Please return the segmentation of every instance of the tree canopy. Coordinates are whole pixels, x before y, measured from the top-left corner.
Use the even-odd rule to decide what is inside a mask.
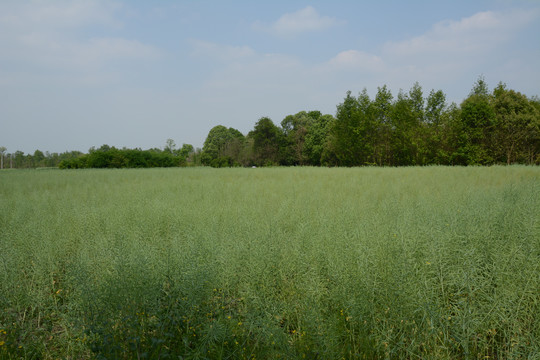
[[[536,98],[530,98],[501,84],[491,91],[484,79],[480,76],[469,94],[460,105],[447,103],[443,90],[431,90],[426,97],[422,87],[416,82],[408,92],[400,90],[395,97],[386,85],[378,88],[374,98],[369,98],[366,88],[355,97],[349,90],[342,103],[338,104],[335,117],[318,111],[303,111],[286,116],[277,127],[269,117],[259,118],[253,129],[243,140],[243,145],[228,162],[217,164],[258,165],[363,166],[367,165],[392,166],[428,165],[432,164],[451,165],[482,165],[519,163],[540,164],[540,101]],[[211,130],[206,142],[212,142],[215,135],[212,131],[218,127]],[[226,134],[227,128],[220,126],[220,131]]]

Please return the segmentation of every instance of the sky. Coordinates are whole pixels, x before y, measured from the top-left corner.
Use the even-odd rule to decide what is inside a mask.
[[[469,93],[477,79],[482,75],[491,89],[500,82],[529,96],[540,95],[540,0],[456,0],[450,1],[414,0],[252,1],[185,0],[181,1],[105,0],[0,0],[0,146],[6,147],[8,153],[18,151],[32,153],[37,149],[46,152],[83,151],[106,144],[120,148],[164,148],[167,139],[173,139],[179,148],[184,142],[201,148],[210,129],[217,125],[236,128],[246,135],[261,117],[268,116],[278,126],[286,115],[314,109],[333,116],[348,91],[358,95],[365,87],[372,98],[383,84],[396,96],[399,90],[407,91],[418,81],[426,97],[432,89],[444,91],[449,102],[460,103]]]

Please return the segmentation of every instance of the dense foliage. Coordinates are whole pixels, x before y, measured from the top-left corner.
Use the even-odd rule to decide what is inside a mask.
[[[20,150],[13,153],[5,153],[5,148],[0,147],[0,156],[2,156],[1,163],[1,168],[6,168],[23,169],[43,167],[58,167],[62,161],[71,161],[85,154],[79,151],[72,151],[61,153],[55,153],[43,152],[39,150],[35,150],[34,154],[26,154]]]
[[[185,144],[180,148],[176,150],[174,140],[168,139],[166,145],[163,150],[156,148],[147,150],[126,148],[118,149],[105,144],[97,149],[93,147],[85,154],[79,151],[75,151],[60,153],[44,153],[37,149],[33,154],[25,154],[19,150],[13,154],[4,154],[1,167],[18,169],[50,167],[57,167],[63,169],[104,168],[141,168],[164,167],[172,167],[192,165],[200,165],[200,149],[196,150],[189,144]]]
[[[60,162],[59,167],[63,169],[78,168],[137,168],[160,167],[169,167],[185,165],[186,158],[168,151],[131,149],[118,149],[104,145],[98,149],[91,149],[89,153],[70,160],[64,160]]]
[[[66,172],[54,171],[7,171],[0,173],[0,359],[467,359],[538,359],[540,351],[540,168],[523,166],[459,167],[393,167],[327,168],[301,167],[215,170],[209,167]]]
[[[304,111],[286,117],[278,128],[268,117],[261,118],[250,133],[244,138],[236,129],[227,129],[220,124],[211,130],[202,152],[205,164],[213,166],[290,165],[360,166],[365,165],[394,166],[427,165],[434,164],[453,165],[528,164],[540,164],[540,100],[536,98],[530,99],[500,83],[490,94],[484,80],[480,77],[469,95],[459,106],[447,103],[444,92],[432,90],[426,98],[420,86],[416,83],[407,94],[401,90],[395,98],[386,86],[380,87],[374,99],[370,98],[365,89],[356,97],[348,92],[343,102],[337,106],[336,116],[324,115],[317,111]]]

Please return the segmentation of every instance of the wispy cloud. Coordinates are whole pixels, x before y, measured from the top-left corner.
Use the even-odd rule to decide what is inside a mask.
[[[105,66],[109,61],[120,59],[126,60],[149,59],[155,58],[160,56],[160,51],[152,46],[144,44],[136,40],[109,37],[101,38],[93,38],[86,40],[76,40],[59,38],[49,34],[32,33],[20,36],[17,43],[18,56],[24,57],[25,61],[52,68],[65,67],[73,68],[96,69]]]
[[[535,19],[535,13],[516,11],[510,13],[498,12],[481,12],[459,20],[449,20],[435,24],[423,34],[398,42],[389,42],[370,52],[352,48],[340,52],[319,64],[310,64],[297,57],[284,54],[269,54],[259,53],[248,47],[231,47],[207,43],[200,46],[208,53],[224,61],[220,70],[214,72],[203,86],[210,93],[217,91],[227,98],[227,103],[234,103],[236,97],[252,97],[257,93],[266,95],[265,99],[280,99],[285,104],[292,97],[300,104],[304,103],[329,108],[329,103],[340,98],[346,90],[359,91],[365,87],[372,91],[385,84],[395,91],[408,88],[417,81],[427,88],[459,89],[465,84],[472,84],[478,74],[500,76],[498,61],[510,61],[517,56],[506,50],[508,44],[515,40],[522,28]],[[449,95],[451,99],[458,101],[464,90]],[[265,104],[262,99],[259,105],[264,109]],[[493,81],[504,80],[496,77]]]
[[[378,56],[364,52],[356,50],[349,50],[338,53],[336,56],[329,60],[328,64],[333,67],[337,69],[341,69],[349,71],[353,70],[378,71],[383,70],[384,66],[382,59]]]
[[[493,75],[496,81],[504,80],[500,76],[509,73],[507,64],[528,63],[533,59],[523,59],[521,53],[513,53],[510,49],[522,30],[528,25],[540,17],[540,13],[536,11],[513,10],[505,12],[490,11],[477,13],[458,20],[448,20],[435,24],[423,34],[397,42],[389,42],[372,52],[365,52],[360,49],[351,49],[343,51],[319,66],[321,73],[334,74],[334,78],[351,85],[359,84],[363,87],[375,88],[383,84],[388,84],[395,88],[406,88],[417,81],[429,87],[441,87],[454,88],[466,81],[472,82],[478,74]]]
[[[96,0],[92,0],[84,1],[80,0],[72,1],[39,1],[35,0],[28,2],[8,2],[0,4],[0,26],[13,29],[20,28],[28,30],[39,29],[45,29],[49,30],[56,29],[75,28],[92,24],[101,24],[119,26],[120,24],[115,18],[114,13],[122,7],[119,3]]]
[[[122,6],[112,2],[94,0],[86,1],[49,1],[9,2],[0,4],[0,43],[2,50],[0,61],[6,60],[8,64],[26,64],[40,72],[35,75],[45,76],[47,70],[69,71],[72,75],[72,81],[88,83],[89,76],[95,79],[112,79],[118,77],[112,72],[106,77],[102,72],[118,60],[131,61],[155,59],[161,56],[161,51],[153,46],[134,40],[112,35],[96,36],[104,29],[113,33],[122,26],[117,13]],[[87,32],[87,27],[92,29]]]
[[[514,36],[515,32],[528,24],[538,16],[538,12],[517,10],[510,12],[496,12],[490,11],[478,13],[458,21],[452,20],[444,21],[434,25],[429,31],[422,35],[400,42],[390,42],[384,46],[383,51],[390,55],[401,56],[413,56],[431,54],[440,54],[456,56],[475,56],[502,45]]]
[[[395,78],[415,78],[415,81],[431,83],[433,78],[443,84],[444,82],[463,81],[463,75],[468,74],[472,77],[482,73],[486,74],[493,73],[496,77],[501,76],[500,68],[507,62],[520,55],[511,51],[512,42],[516,41],[519,32],[539,16],[538,11],[530,11],[515,10],[503,12],[489,11],[477,13],[459,20],[447,20],[436,24],[424,34],[399,42],[390,42],[383,45],[380,53],[381,57],[391,70],[389,73]],[[502,80],[499,78],[494,81]]]
[[[208,90],[212,89],[217,90],[229,89],[231,95],[235,96],[239,93],[256,91],[257,88],[273,88],[277,90],[285,84],[292,74],[297,73],[302,70],[303,64],[298,58],[284,54],[260,53],[247,46],[232,46],[196,40],[192,40],[193,49],[192,56],[208,62],[214,62],[220,64],[213,67],[213,71],[202,85]]]
[[[332,17],[322,16],[311,6],[306,7],[293,13],[287,13],[283,15],[273,23],[269,25],[258,22],[254,24],[255,28],[267,31],[281,37],[294,36],[303,33],[324,30],[343,23],[343,22]]]

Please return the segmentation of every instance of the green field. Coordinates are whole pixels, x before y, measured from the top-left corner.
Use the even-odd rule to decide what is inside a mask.
[[[24,170],[0,172],[0,359],[86,359],[193,358],[226,359],[247,358],[368,359],[540,359],[540,167],[513,166],[509,167],[313,168],[278,168],[232,169],[188,168],[130,170]]]

